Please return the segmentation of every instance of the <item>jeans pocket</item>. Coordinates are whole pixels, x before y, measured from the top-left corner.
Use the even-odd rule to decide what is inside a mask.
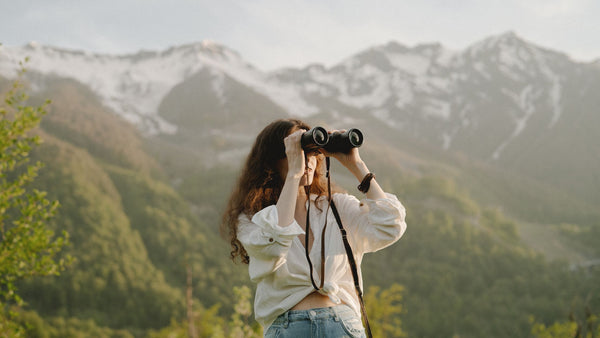
[[[342,323],[342,325],[347,334],[348,334],[352,337],[364,337],[364,330],[361,319],[355,316],[350,316],[352,317],[346,317],[340,318]]]
[[[264,334],[264,337],[267,338],[275,338],[279,336],[279,327],[278,327],[271,325]]]

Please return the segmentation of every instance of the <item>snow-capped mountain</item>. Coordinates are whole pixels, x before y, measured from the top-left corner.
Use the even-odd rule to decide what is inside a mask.
[[[422,45],[410,48],[394,43],[369,49],[352,57],[330,69],[314,66],[299,70],[288,70],[279,72],[273,76],[282,81],[296,84],[298,90],[308,102],[325,102],[325,109],[342,110],[349,108],[357,109],[389,123],[402,132],[436,143],[446,149],[453,147],[455,143],[461,143],[464,135],[481,130],[489,136],[489,129],[498,128],[504,129],[480,155],[485,158],[499,159],[506,146],[527,128],[528,121],[536,114],[546,121],[546,126],[551,129],[558,121],[564,108],[562,100],[565,81],[575,73],[584,71],[585,66],[570,61],[566,55],[546,50],[525,42],[511,32],[503,35],[489,38],[459,52],[448,51],[440,45]],[[494,126],[485,124],[494,119]]]
[[[427,44],[409,47],[393,42],[364,50],[331,67],[315,64],[302,68],[288,68],[269,73],[262,72],[245,62],[237,52],[213,42],[205,42],[175,47],[159,52],[141,52],[130,55],[101,55],[30,44],[23,47],[0,46],[0,77],[14,77],[20,61],[28,57],[26,68],[35,77],[34,86],[42,89],[48,79],[54,77],[72,78],[89,87],[109,109],[133,123],[147,135],[153,135],[194,151],[212,151],[209,156],[225,159],[239,156],[265,121],[288,115],[309,118],[316,122],[344,127],[365,127],[376,124],[378,135],[398,143],[398,135],[450,151],[457,152],[535,177],[554,182],[561,187],[585,192],[584,196],[600,200],[600,183],[594,172],[600,169],[598,136],[600,131],[600,68],[597,63],[574,62],[565,54],[538,46],[509,32],[482,40],[463,50],[451,51],[438,44]]]
[[[512,32],[487,38],[461,51],[449,51],[437,44],[421,45],[411,48],[394,43],[374,47],[353,56],[329,69],[316,65],[300,69],[283,70],[271,75],[282,82],[295,83],[298,90],[307,101],[334,115],[338,115],[350,112],[379,119],[403,136],[409,135],[413,138],[447,150],[459,152],[504,168],[558,185],[562,188],[581,193],[586,198],[600,202],[600,181],[593,171],[600,170],[600,139],[600,116],[599,112],[600,72],[596,64],[575,62],[565,54],[543,48],[522,39]]]
[[[147,133],[176,133],[177,126],[158,116],[159,105],[173,88],[203,70],[208,70],[211,86],[215,96],[224,102],[223,80],[226,76],[266,97],[291,115],[305,117],[322,112],[341,113],[349,109],[373,116],[404,132],[439,143],[443,148],[450,148],[463,131],[477,129],[488,113],[479,107],[495,101],[502,109],[510,128],[496,140],[496,147],[480,155],[498,159],[508,144],[526,128],[528,120],[535,114],[544,114],[549,128],[557,122],[562,113],[561,98],[566,72],[583,71],[584,66],[570,61],[566,55],[546,50],[525,42],[510,32],[477,43],[463,51],[448,51],[438,44],[422,45],[410,48],[394,42],[365,50],[328,69],[320,65],[312,65],[303,69],[286,69],[270,73],[262,73],[245,62],[238,53],[210,41],[171,48],[161,52],[141,52],[131,55],[100,55],[42,46],[32,43],[23,47],[0,47],[0,75],[11,77],[15,75],[19,61],[29,58],[25,66],[30,72],[74,79],[90,87],[101,99],[105,105]]]
[[[75,79],[93,90],[107,107],[139,127],[142,131],[150,134],[163,133],[176,133],[177,127],[158,116],[158,106],[172,88],[202,70],[207,69],[211,72],[213,88],[216,96],[223,95],[220,87],[225,74],[269,97],[293,114],[304,116],[316,112],[316,108],[308,106],[298,96],[295,92],[266,80],[266,76],[248,64],[234,51],[210,41],[204,41],[200,43],[175,47],[159,52],[144,51],[131,55],[103,55],[44,46],[32,43],[22,47],[14,47],[0,46],[0,76],[13,77],[17,74],[19,62],[26,60],[25,67],[31,73]]]

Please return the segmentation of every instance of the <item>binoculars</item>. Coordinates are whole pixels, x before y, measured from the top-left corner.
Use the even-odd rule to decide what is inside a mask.
[[[315,151],[321,148],[331,153],[348,153],[352,148],[361,146],[363,142],[363,135],[360,130],[353,128],[342,133],[336,132],[330,134],[322,127],[315,127],[302,134],[301,139],[301,146],[305,152]]]

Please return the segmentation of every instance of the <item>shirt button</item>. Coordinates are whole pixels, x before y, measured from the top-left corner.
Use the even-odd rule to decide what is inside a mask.
[[[269,238],[269,242],[273,242],[275,240],[273,238]]]

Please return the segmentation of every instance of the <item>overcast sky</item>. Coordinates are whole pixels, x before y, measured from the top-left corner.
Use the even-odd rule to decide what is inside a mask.
[[[600,0],[386,0],[382,1],[336,0],[160,0],[0,0],[0,43],[7,45],[22,45],[30,41],[61,47],[107,53],[133,53],[141,49],[160,50],[172,46],[209,39],[238,51],[246,61],[263,70],[269,70],[286,66],[300,67],[310,63],[334,64],[357,52],[372,46],[394,41],[410,46],[422,43],[438,42],[450,49],[458,50],[489,36],[512,31],[527,41],[569,54],[574,60],[587,62],[600,58]]]

